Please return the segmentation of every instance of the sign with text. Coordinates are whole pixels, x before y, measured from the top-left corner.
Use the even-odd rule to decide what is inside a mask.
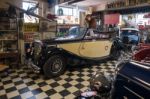
[[[37,23],[25,23],[24,26],[24,32],[38,32],[39,30],[39,24]]]
[[[27,42],[32,42],[34,39],[34,33],[25,33],[24,36],[24,41]]]

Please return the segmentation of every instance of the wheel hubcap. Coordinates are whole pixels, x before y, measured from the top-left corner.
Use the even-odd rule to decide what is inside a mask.
[[[52,68],[51,67],[52,72],[57,73],[62,69],[63,65],[62,61],[60,59],[56,59],[58,60],[53,61]]]

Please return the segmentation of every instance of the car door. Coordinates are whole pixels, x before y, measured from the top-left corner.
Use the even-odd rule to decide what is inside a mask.
[[[86,35],[83,42],[82,41],[79,49],[79,52],[80,56],[88,58],[101,58],[109,55],[110,53],[111,48],[112,44],[112,42],[110,41],[108,36],[103,34],[103,36],[101,33],[101,35],[95,32],[94,31],[95,35],[95,36],[91,38],[90,37],[86,37]]]

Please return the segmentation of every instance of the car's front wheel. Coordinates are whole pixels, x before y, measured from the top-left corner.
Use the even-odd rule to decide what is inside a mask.
[[[54,55],[50,57],[47,61],[43,67],[44,72],[45,76],[49,78],[52,77],[58,76],[64,73],[65,71],[65,69],[66,67],[64,58],[60,55]]]

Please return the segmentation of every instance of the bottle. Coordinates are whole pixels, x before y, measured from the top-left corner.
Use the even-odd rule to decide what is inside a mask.
[[[111,8],[114,8],[114,2],[111,3]]]
[[[129,6],[129,0],[126,0],[126,6]]]

